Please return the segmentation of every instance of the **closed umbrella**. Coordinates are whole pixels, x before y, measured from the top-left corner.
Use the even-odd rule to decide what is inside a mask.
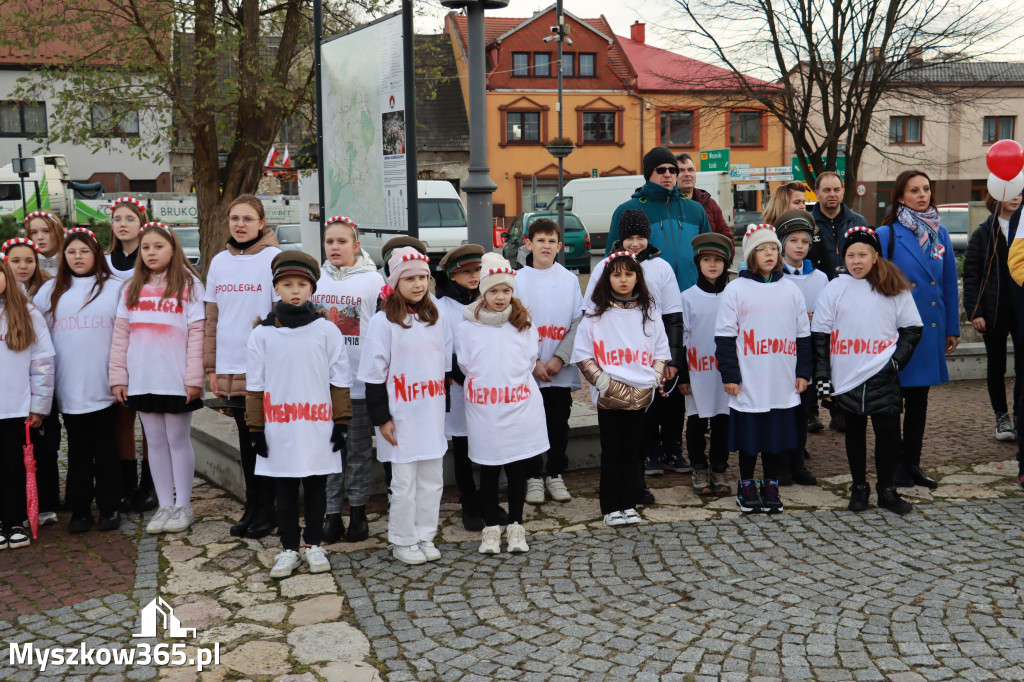
[[[39,505],[36,475],[36,463],[34,457],[34,450],[31,440],[30,423],[26,420],[25,427],[26,442],[23,448],[26,476],[26,492],[28,517],[33,539],[37,539],[39,516]]]

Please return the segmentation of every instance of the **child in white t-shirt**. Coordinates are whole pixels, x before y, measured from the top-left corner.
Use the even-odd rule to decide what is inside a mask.
[[[327,257],[321,268],[321,275],[310,301],[319,312],[325,313],[341,332],[353,376],[358,369],[370,320],[375,313],[379,292],[385,282],[369,255],[360,246],[358,227],[354,221],[344,216],[334,216],[327,221],[324,232],[324,250]],[[373,464],[372,445],[373,432],[367,411],[364,384],[356,379],[351,388],[352,412],[343,457],[344,468],[341,473],[328,476],[326,518],[323,537],[324,543],[333,543],[344,537],[349,543],[364,540],[370,535],[364,507],[369,499]],[[347,495],[350,507],[350,520],[347,532],[342,520],[343,502]]]
[[[733,256],[734,241],[719,233],[710,232],[698,235],[691,240],[698,271],[697,284],[682,293],[684,336],[687,362],[679,368],[680,391],[685,397],[687,450],[693,467],[692,486],[697,495],[728,495],[732,491],[727,477],[729,416],[728,397],[722,387],[722,380],[715,358],[715,344],[714,329],[721,296],[728,282],[728,268]],[[710,425],[710,448],[707,455],[705,438]]]
[[[526,503],[541,504],[545,499],[545,490],[553,501],[568,502],[572,499],[562,476],[568,466],[567,449],[573,390],[581,388],[579,373],[574,366],[569,366],[577,327],[582,317],[583,301],[577,276],[555,261],[562,246],[558,225],[550,219],[539,218],[530,222],[526,244],[528,252],[526,265],[516,273],[516,296],[528,309],[539,336],[539,355],[533,375],[538,383],[543,402],[549,443],[545,465],[543,453],[531,458],[528,464]]]
[[[600,504],[605,523],[610,526],[639,523],[643,520],[636,510],[640,489],[640,469],[642,462],[641,435],[644,422],[644,411],[653,401],[656,388],[660,386],[665,366],[670,354],[669,345],[663,324],[656,317],[656,308],[646,287],[643,268],[631,252],[613,252],[604,262],[604,268],[593,293],[593,308],[586,313],[577,330],[572,359],[592,385],[591,396],[597,408],[601,442]]]
[[[868,508],[870,489],[866,479],[866,429],[869,416],[874,427],[878,506],[899,514],[908,513],[913,507],[898,495],[894,482],[894,469],[900,461],[901,450],[900,413],[902,409],[902,393],[898,371],[907,365],[922,334],[923,323],[910,291],[910,284],[896,266],[880,256],[881,246],[874,231],[865,227],[854,227],[847,231],[841,248],[847,274],[841,274],[829,283],[818,300],[817,312],[811,326],[814,350],[816,380],[831,397],[836,407],[847,414],[846,449],[853,483],[850,490],[849,511],[862,511]]]
[[[274,579],[286,578],[304,560],[313,574],[331,570],[322,542],[328,476],[342,473],[342,454],[348,422],[352,415],[350,399],[351,373],[344,341],[337,327],[318,313],[308,298],[316,291],[320,270],[315,258],[298,250],[280,252],[271,262],[273,287],[280,299],[272,311],[252,332],[247,343],[247,366],[246,424],[251,434],[257,459],[256,474],[273,479],[276,491],[278,526],[283,548],[269,574]],[[304,549],[300,557],[298,496],[301,482],[305,509]]]
[[[430,272],[429,258],[412,247],[394,248],[389,261],[389,282],[382,292],[384,299],[379,310],[371,320],[357,378],[365,383],[368,414],[376,429],[378,460],[391,463],[392,472],[388,535],[394,559],[412,565],[438,560],[441,555],[433,543],[437,530],[443,483],[443,457],[447,449],[444,428],[446,390],[445,373],[451,370],[453,342],[448,324],[429,295]]]
[[[546,431],[538,427],[543,420],[543,402],[533,375],[538,359],[539,338],[526,307],[514,297],[515,271],[500,254],[485,253],[481,263],[481,299],[465,307],[455,337],[456,356],[465,375],[464,390],[469,453],[469,458],[480,467],[480,502],[485,523],[479,552],[487,554],[500,553],[501,530],[497,513],[499,473],[504,468],[508,484],[508,525],[506,531],[507,550],[511,553],[528,552],[525,529],[521,525],[525,500],[527,465],[531,458],[547,450],[549,445]]]
[[[802,293],[782,272],[781,245],[771,224],[749,226],[743,241],[747,267],[726,288],[721,298],[715,328],[716,356],[725,391],[730,397],[730,451],[739,451],[740,480],[738,487],[737,503],[742,513],[775,513],[784,510],[778,491],[778,470],[782,453],[798,447],[800,427],[799,394],[805,390],[812,371],[809,322]],[[754,473],[758,452],[761,456],[764,478],[759,489]]]

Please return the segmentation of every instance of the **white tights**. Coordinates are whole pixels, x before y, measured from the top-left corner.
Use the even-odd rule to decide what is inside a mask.
[[[190,507],[190,499],[193,482],[195,459],[190,437],[191,412],[176,414],[139,412],[148,446],[150,470],[160,506],[172,506]]]

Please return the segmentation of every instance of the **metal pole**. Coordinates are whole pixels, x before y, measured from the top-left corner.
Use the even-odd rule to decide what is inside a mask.
[[[28,216],[27,205],[25,195],[25,181],[24,166],[23,162],[19,162],[22,163],[21,170],[23,171],[19,173],[21,190],[21,194],[23,206],[23,219]],[[23,158],[22,144],[18,143],[18,154],[19,160]]]
[[[470,165],[467,179],[463,186],[468,202],[468,242],[484,246],[489,251],[492,247],[491,225],[492,217],[492,194],[498,188],[489,175],[487,148],[484,6],[483,0],[478,0],[467,5],[467,14],[469,53],[469,84]]]
[[[415,95],[414,30],[412,0],[402,0],[403,56],[405,110],[406,160],[408,235],[418,238],[418,177],[416,139]]]
[[[558,138],[563,136],[563,62],[564,28],[563,0],[556,0],[556,19],[558,27],[557,53],[558,57],[557,87],[558,91],[557,104]],[[564,157],[558,157],[558,194],[556,200],[558,229],[563,242],[565,241],[565,225],[563,189],[564,181]],[[565,259],[564,248],[557,253],[557,261],[564,265]]]
[[[316,98],[317,143],[317,169],[319,197],[319,211],[320,257],[321,261],[326,259],[323,243],[324,239],[325,203],[324,153],[323,134],[324,119],[323,114],[322,75],[321,48],[322,38],[322,0],[314,0],[314,59]]]

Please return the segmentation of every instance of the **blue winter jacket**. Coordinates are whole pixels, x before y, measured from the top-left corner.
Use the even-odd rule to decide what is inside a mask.
[[[619,241],[618,224],[622,213],[628,209],[639,209],[644,211],[651,224],[651,236],[648,243],[661,251],[660,257],[672,265],[681,292],[696,284],[698,271],[694,262],[691,241],[697,234],[712,231],[705,211],[699,203],[682,195],[675,186],[670,190],[648,181],[632,195],[631,199],[620,205],[613,214],[607,240],[606,253],[610,253],[612,245]]]
[[[915,349],[910,361],[900,373],[900,384],[905,387],[938,385],[949,381],[945,350],[946,336],[960,336],[957,264],[948,231],[945,227],[939,227],[939,242],[946,248],[942,259],[935,259],[925,254],[912,230],[897,221],[894,226],[882,226],[876,231],[884,256],[900,268],[912,285],[911,292],[923,322],[922,337]],[[889,258],[890,233],[894,230],[894,254]]]

